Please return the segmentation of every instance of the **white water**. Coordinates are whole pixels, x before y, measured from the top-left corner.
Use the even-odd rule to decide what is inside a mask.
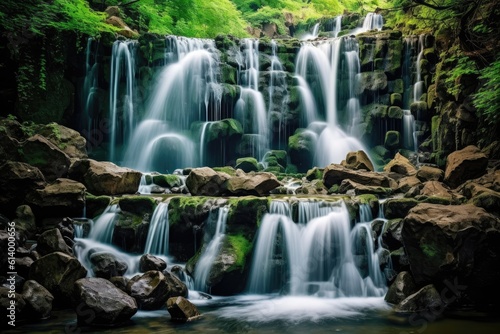
[[[300,40],[304,40],[303,41],[315,39],[318,37],[319,31],[319,23],[316,23],[313,27],[311,33],[307,33],[300,38]]]
[[[225,230],[227,218],[229,210],[227,207],[221,207],[218,211],[218,217],[215,229],[215,233],[208,244],[197,262],[194,272],[194,286],[196,290],[208,292],[210,290],[207,282],[214,261],[218,255],[225,235]]]
[[[168,256],[169,246],[169,231],[168,208],[168,203],[159,203],[154,212],[151,219],[148,234],[146,241],[144,253],[148,254],[164,256]]]
[[[97,51],[100,43],[92,38],[89,38],[87,42],[85,57],[85,70],[86,72],[83,86],[81,100],[82,98],[82,125],[89,136],[92,130],[92,121],[98,101],[98,71],[99,65],[97,61]]]
[[[250,277],[247,290],[249,294],[276,293],[285,293],[293,295],[311,295],[330,298],[349,297],[382,297],[386,290],[385,280],[381,272],[369,222],[356,224],[352,231],[348,212],[343,202],[330,203],[299,201],[299,224],[294,223],[289,216],[280,214],[265,214],[256,238]],[[362,268],[357,267],[354,255],[364,255],[367,259],[366,277],[362,275]],[[273,211],[288,212],[280,207],[287,203],[281,200],[279,204],[272,205]],[[365,220],[372,217],[365,209],[361,215]],[[360,232],[364,232],[364,243],[358,243]]]

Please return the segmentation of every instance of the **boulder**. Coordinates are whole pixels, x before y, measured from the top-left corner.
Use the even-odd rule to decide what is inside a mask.
[[[407,176],[415,175],[417,172],[416,168],[411,163],[408,159],[399,153],[396,153],[395,157],[384,167],[384,171],[389,172],[393,172]]]
[[[15,266],[16,270],[21,277],[29,277],[29,272],[30,268],[34,261],[30,256],[23,256],[21,257],[16,257],[15,260]]]
[[[315,144],[317,140],[317,134],[312,131],[303,129],[297,129],[295,133],[289,137],[288,142],[288,151],[290,158],[291,163],[295,165],[299,172],[307,172],[308,168],[310,168],[311,163],[313,160],[315,149]]]
[[[434,167],[426,166],[422,166],[417,172],[416,176],[419,180],[423,182],[430,181],[442,181],[444,177],[444,171],[438,168]]]
[[[56,123],[51,123],[37,126],[36,132],[48,140],[62,151],[70,158],[87,158],[86,141],[84,137],[80,135],[80,133],[72,129]]]
[[[66,154],[50,141],[46,138],[38,134],[27,139],[20,147],[21,155],[20,160],[40,169],[47,180],[52,181],[61,177],[66,177],[71,163],[69,158]]]
[[[400,137],[401,137],[399,132],[394,130],[389,130],[391,131],[387,131],[385,137],[384,141],[384,145],[387,149],[392,151],[395,150],[401,146],[401,141]]]
[[[367,154],[363,151],[359,151],[353,152],[349,152],[346,157],[346,160],[341,161],[341,165],[347,168],[355,170],[361,170],[374,171],[374,167],[370,159]]]
[[[450,187],[455,188],[466,181],[472,179],[477,178],[485,174],[488,163],[488,159],[486,155],[480,151],[480,149],[472,145],[466,147],[462,150],[456,151],[448,155],[445,171],[444,180]]]
[[[56,180],[42,189],[36,189],[30,192],[26,197],[26,201],[34,211],[35,215],[38,219],[46,217],[82,217],[85,203],[85,191],[86,189],[84,185],[76,181],[68,179],[61,178]]]
[[[397,191],[400,192],[404,193],[408,192],[411,188],[417,187],[421,187],[422,185],[421,181],[415,176],[408,176],[401,178],[398,182],[398,186]]]
[[[251,157],[247,157],[245,158],[240,158],[236,160],[235,170],[236,169],[240,169],[244,171],[246,173],[253,171],[258,171],[260,170],[259,166],[259,162],[255,158]]]
[[[444,184],[438,181],[429,181],[425,182],[420,192],[420,196],[424,196],[428,199],[432,200],[434,198],[440,199],[445,201],[449,201],[449,203],[453,203],[458,204],[461,200],[464,197],[458,193],[452,191]]]
[[[162,308],[169,298],[178,296],[187,297],[188,291],[186,285],[180,281],[177,277],[167,272],[163,273],[159,271],[152,270],[145,273],[136,279],[132,279],[127,287],[130,295],[136,299],[139,309],[144,310],[153,310]]]
[[[357,183],[370,186],[376,186],[395,189],[397,186],[396,182],[392,179],[386,176],[379,173],[373,172],[361,171],[357,171],[346,168],[338,164],[331,164],[324,169],[323,178],[323,182],[326,187],[329,188],[336,184],[336,185],[340,185],[344,179],[349,179]]]
[[[64,253],[58,252],[54,252],[37,259],[30,268],[29,279],[36,281],[46,288],[55,297],[55,302],[64,305],[70,304],[74,284],[77,280],[86,276],[87,272],[77,259]]]
[[[350,190],[353,190],[356,196],[364,194],[375,194],[384,197],[388,196],[392,193],[392,189],[378,186],[369,186],[358,183],[348,179],[342,181],[338,190],[338,193],[346,193]]]
[[[110,282],[122,291],[127,292],[127,285],[129,284],[130,280],[130,279],[124,276],[114,276],[109,279]]]
[[[26,194],[36,189],[44,188],[45,184],[45,178],[39,169],[28,164],[20,162],[8,161],[0,164],[0,189],[3,189],[0,193],[0,211],[4,214],[13,215],[17,207],[24,201]]]
[[[60,232],[63,238],[67,238],[73,240],[75,237],[75,229],[73,224],[73,220],[67,217],[65,217],[57,224],[57,228]]]
[[[96,277],[108,279],[115,276],[121,276],[127,271],[128,267],[127,263],[112,253],[108,252],[96,252],[90,255],[89,259],[91,263],[91,268]]]
[[[83,278],[76,281],[75,288],[74,297],[78,304],[76,309],[78,325],[97,325],[112,326],[121,324],[127,321],[136,313],[138,308],[135,299],[116,287],[110,282],[102,278]]]
[[[35,221],[35,217],[31,209],[28,205],[22,205],[16,208],[16,217],[13,221],[15,222],[16,227],[16,231],[23,234],[26,239],[33,239],[37,231]]]
[[[129,212],[139,216],[152,215],[156,206],[156,202],[153,198],[146,196],[130,196],[128,197],[123,197],[118,203],[121,210]]]
[[[274,174],[266,172],[255,173],[253,172],[247,174],[242,171],[237,171],[236,175],[227,180],[224,187],[229,194],[239,196],[253,195],[260,196],[268,195],[270,191],[281,185]]]
[[[410,273],[405,271],[399,273],[394,281],[391,285],[385,297],[385,301],[392,304],[398,304],[409,296],[417,291],[417,287]]]
[[[142,272],[146,272],[151,270],[162,271],[166,269],[167,267],[167,263],[163,260],[157,257],[150,254],[145,254],[140,258],[139,265],[139,271]]]
[[[180,297],[172,297],[167,300],[167,309],[171,316],[171,320],[175,322],[184,322],[191,321],[201,316],[201,315],[195,305],[193,305],[190,301],[185,298],[178,296]]]
[[[52,294],[44,287],[34,280],[29,280],[24,283],[22,294],[22,297],[26,303],[26,308],[22,311],[28,314],[30,319],[44,319],[49,318],[52,310],[52,303],[54,298]]]
[[[458,205],[419,204],[411,210],[405,218],[403,223],[402,236],[404,245],[409,258],[412,274],[417,284],[433,283],[437,286],[444,283],[457,281],[465,283],[468,296],[476,302],[489,302],[498,304],[498,300],[495,296],[500,295],[500,288],[498,284],[500,273],[496,268],[500,268],[500,227],[498,218],[488,213],[483,209],[470,204]],[[488,290],[488,294],[481,293]]]
[[[433,285],[429,284],[430,285],[425,286],[418,291],[401,301],[395,308],[395,312],[400,313],[416,313],[431,312],[431,316],[434,313],[440,314],[443,312],[435,312],[435,310],[441,310],[444,308],[444,304],[441,298],[439,293]],[[433,318],[428,320],[434,320]]]
[[[221,195],[224,191],[223,184],[231,177],[227,174],[222,172],[217,172],[212,169],[208,167],[204,167],[200,168],[196,168],[192,169],[188,176],[186,180],[186,185],[190,193],[194,196],[217,196]]]
[[[12,299],[10,296],[12,293],[10,289],[4,286],[0,286],[0,306],[2,310],[2,314],[4,318],[4,322],[2,323],[2,327],[6,326],[7,321],[12,321],[10,317],[5,320],[5,315],[9,315],[12,314],[16,320],[16,315],[20,315],[24,309],[26,305],[26,303],[23,298],[21,294],[17,293],[14,293],[14,298],[16,302],[15,305],[15,310],[7,312],[8,307],[10,307],[10,302]]]
[[[72,253],[71,249],[67,245],[64,240],[58,228],[53,228],[42,233],[37,240],[37,244],[36,249],[38,253],[43,256],[55,252],[60,252],[65,253],[71,255]]]
[[[388,82],[387,75],[382,71],[377,70],[375,71],[365,72],[358,74],[358,85],[356,85],[358,94],[364,94],[362,93],[370,94],[382,92],[387,90]]]
[[[138,35],[138,33],[130,28],[120,17],[115,16],[111,16],[106,19],[106,23],[114,26],[120,29],[117,33],[125,37],[130,39],[132,38],[136,38]]]
[[[390,250],[396,250],[403,246],[401,233],[402,227],[402,220],[401,218],[395,219],[388,221],[386,229],[382,233],[382,239],[383,247],[387,248]]]
[[[147,238],[150,224],[150,214],[148,214],[141,216],[122,211],[115,216],[113,233],[112,238],[112,244],[117,246],[127,252],[139,253],[143,251]]]
[[[391,198],[384,203],[384,215],[386,219],[402,218],[406,217],[410,210],[414,207],[419,204],[419,201],[413,198]]]
[[[71,167],[69,173],[69,177],[82,183],[87,187],[88,191],[95,195],[108,195],[131,194],[135,193],[138,189],[142,173],[131,169],[117,166],[110,162],[100,162],[90,159],[83,159],[75,162]]]

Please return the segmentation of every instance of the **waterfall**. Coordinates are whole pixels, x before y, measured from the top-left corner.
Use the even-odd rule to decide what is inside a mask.
[[[85,77],[83,86],[81,99],[82,105],[82,126],[88,136],[93,129],[92,126],[92,119],[98,107],[98,74],[99,64],[97,60],[97,51],[99,47],[99,42],[94,40],[93,38],[88,38],[85,54]]]
[[[339,32],[341,31],[341,27],[342,15],[338,15],[334,20],[335,25],[334,26],[332,31],[334,36],[334,37],[338,37]]]
[[[215,229],[215,232],[197,262],[194,273],[195,289],[202,291],[209,291],[207,282],[214,261],[218,255],[221,246],[225,236],[225,230],[227,218],[229,210],[227,207],[221,207],[218,211],[218,217]]]
[[[416,102],[420,101],[420,97],[421,97],[424,91],[424,82],[422,81],[421,70],[421,62],[423,58],[424,52],[424,39],[425,35],[420,35],[419,37],[418,48],[418,54],[415,65],[416,71],[416,80],[414,85],[413,96],[413,101]]]
[[[164,202],[158,204],[152,216],[147,237],[146,242],[144,253],[146,254],[159,255],[167,256],[169,248],[169,231],[168,208],[168,203],[162,203]]]
[[[313,27],[312,31],[311,33],[307,33],[300,38],[300,39],[305,41],[306,40],[310,40],[315,39],[318,37],[319,33],[319,23],[316,23]]]
[[[103,213],[97,218],[92,229],[89,234],[89,238],[99,242],[107,244],[111,244],[115,222],[117,215],[120,211],[118,204],[114,204],[107,207]]]
[[[259,40],[247,39],[243,39],[236,59],[238,63],[238,81],[241,91],[240,97],[235,106],[234,115],[237,120],[243,125],[244,131],[249,139],[250,152],[257,160],[261,160],[268,148],[268,125],[265,102],[261,92],[258,90],[259,84],[259,52],[258,50]]]
[[[348,210],[343,202],[319,202],[299,201],[299,220],[308,219],[305,223],[295,224],[288,215],[273,213],[265,214],[257,234],[247,292],[252,293],[287,293],[293,295],[310,295],[327,297],[382,296],[386,290],[385,280],[380,268],[379,261],[370,222],[357,223],[352,230]],[[272,212],[290,212],[282,208],[289,203],[283,201],[273,201],[271,204]],[[360,215],[364,219],[371,219],[371,209],[362,205]]]
[[[365,18],[363,22],[362,29],[363,31],[376,30],[381,30],[383,26],[384,23],[382,15],[375,13],[368,13]]]
[[[117,144],[128,144],[131,134],[134,128],[134,108],[135,76],[135,49],[138,44],[137,41],[128,40],[124,41],[117,40],[113,43],[111,62],[110,95],[109,106],[110,104],[110,120],[111,124],[110,137],[109,160],[115,162],[117,157],[115,151]],[[121,90],[121,81],[125,78],[126,84],[124,94]]]
[[[288,202],[277,200],[272,200],[270,205],[270,209],[269,210],[271,214],[275,214],[288,217],[288,218],[292,219],[292,212],[290,206]]]

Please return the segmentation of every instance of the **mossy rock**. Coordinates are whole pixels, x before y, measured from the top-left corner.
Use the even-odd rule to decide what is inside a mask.
[[[106,208],[110,205],[111,199],[111,197],[107,196],[95,196],[89,193],[86,193],[85,201],[86,205],[86,216],[90,218],[94,218],[102,214]]]
[[[259,163],[256,158],[252,157],[243,157],[245,158],[240,158],[236,160],[235,170],[236,169],[240,169],[244,171],[246,173],[248,173],[252,171],[259,171],[260,169]]]
[[[267,152],[264,158],[264,161],[269,163],[272,160],[276,160],[277,164],[282,166],[285,167],[287,166],[287,152],[284,150],[272,150],[268,152]]]
[[[152,215],[156,207],[156,201],[152,197],[142,196],[129,196],[123,198],[119,200],[119,206],[121,210],[135,214],[142,217],[146,215]]]
[[[309,181],[316,180],[314,179],[322,180],[323,178],[323,169],[321,169],[317,167],[313,167],[313,168],[308,170],[306,174],[306,179]]]
[[[288,150],[290,157],[291,162],[296,166],[299,172],[306,172],[308,167],[310,166],[314,155],[315,134],[310,132],[303,129],[297,129],[295,134],[289,137],[288,144]]]
[[[151,216],[147,214],[142,216],[127,212],[122,212],[118,214],[118,217],[115,222],[112,240],[112,244],[128,252],[143,252],[146,241],[149,228],[149,220]]]
[[[400,198],[398,199],[391,199],[387,200],[384,204],[384,215],[386,219],[402,218],[406,217],[409,211],[418,204],[421,203],[417,200],[412,198]]]
[[[191,222],[195,224],[201,224],[207,218],[210,210],[203,208],[208,199],[207,197],[197,196],[186,197],[182,196],[172,198],[169,203],[169,225],[172,226],[177,224],[181,224],[187,221]]]
[[[394,93],[390,95],[390,102],[391,106],[393,106],[402,107],[403,103],[402,98],[402,94],[398,93]],[[389,112],[390,114],[390,109]]]
[[[182,185],[182,181],[178,175],[170,174],[162,174],[160,175],[152,175],[151,178],[153,183],[162,187],[169,188],[178,187]]]
[[[400,135],[399,131],[398,131],[390,130],[392,131],[387,131],[385,136],[384,145],[388,150],[394,150],[400,147]]]
[[[252,240],[261,221],[265,213],[268,213],[269,199],[267,198],[249,196],[247,197],[242,197],[235,199],[229,199],[229,205],[230,205],[226,229],[227,234],[242,235],[249,240]]]
[[[213,167],[212,169],[217,172],[222,172],[227,174],[231,176],[235,176],[236,174],[236,169],[230,166],[224,166],[222,167]]]

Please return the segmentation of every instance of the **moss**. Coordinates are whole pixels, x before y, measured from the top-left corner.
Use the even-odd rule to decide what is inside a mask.
[[[420,247],[424,254],[428,257],[434,257],[438,254],[438,250],[432,245],[424,244],[422,245],[420,245]]]
[[[222,167],[213,167],[212,169],[217,172],[222,172],[227,174],[231,176],[235,176],[236,175],[236,171],[233,167],[229,166],[226,166]]]
[[[362,194],[364,195],[359,195],[355,197],[355,200],[359,202],[361,204],[369,204],[372,202],[378,202],[378,197],[373,194]]]
[[[328,189],[328,194],[335,194],[339,192],[339,190],[340,186],[338,184],[334,184],[333,186]]]
[[[195,196],[188,197],[186,196],[182,196],[178,197],[174,197],[170,200],[169,205],[169,225],[172,226],[181,223],[185,221],[185,217],[189,217],[193,216],[202,211],[203,206],[207,200],[207,197]],[[208,211],[206,215],[205,220],[208,216]]]
[[[144,223],[144,217],[132,213],[126,212],[122,212],[118,214],[118,217],[116,221],[115,226],[123,229],[130,229],[135,230]]]
[[[252,243],[246,238],[240,234],[234,235],[228,235],[226,240],[228,244],[236,258],[235,263],[226,271],[229,272],[236,270],[243,271],[245,267],[246,262],[252,250]]]
[[[323,178],[323,169],[317,168],[319,167],[315,167],[307,171],[306,175],[306,179],[310,181],[317,179],[318,180],[322,180]]]
[[[228,200],[230,206],[227,223],[227,233],[235,235],[240,234],[244,235],[247,239],[252,240],[259,225],[265,213],[267,213],[270,201],[270,198],[263,198],[251,196],[246,197],[242,197]]]
[[[245,172],[247,173],[253,171],[259,171],[259,163],[256,158],[250,157],[243,157],[245,158],[240,158],[236,160],[236,163],[235,168],[237,169],[241,169]]]
[[[170,188],[174,187],[178,187],[182,185],[182,182],[179,176],[171,174],[164,174],[160,175],[156,175],[152,176],[152,182],[162,187]]]
[[[89,218],[94,218],[103,213],[106,208],[110,205],[111,201],[111,197],[107,196],[95,196],[89,193],[86,193],[85,200],[86,198],[86,216]]]
[[[156,201],[152,197],[142,196],[129,196],[119,199],[119,205],[121,210],[135,214],[141,217],[145,215],[152,215],[156,206]]]

